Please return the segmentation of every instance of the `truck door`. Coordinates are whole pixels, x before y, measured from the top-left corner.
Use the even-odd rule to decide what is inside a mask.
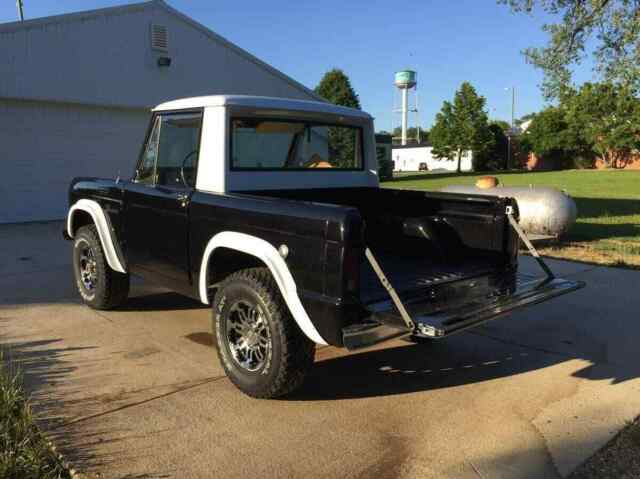
[[[189,202],[194,189],[202,118],[202,112],[155,115],[132,181],[125,185],[125,227],[127,264],[132,272],[170,286],[179,291],[187,288],[190,283],[189,258],[188,246],[189,242]]]

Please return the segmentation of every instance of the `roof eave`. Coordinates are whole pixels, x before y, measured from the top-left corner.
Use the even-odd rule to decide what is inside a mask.
[[[150,0],[148,1],[91,10],[82,11],[37,18],[0,24],[0,33],[10,33],[57,23],[66,23],[93,18],[105,15],[119,14],[143,10],[155,6],[167,6],[163,0]]]

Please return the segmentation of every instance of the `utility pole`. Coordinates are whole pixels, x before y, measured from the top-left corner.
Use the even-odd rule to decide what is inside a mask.
[[[511,100],[511,123],[510,130],[507,136],[508,142],[508,149],[506,169],[509,169],[511,166],[511,157],[512,153],[511,142],[512,135],[516,134],[515,133],[515,85],[510,88],[512,93]],[[504,89],[509,91],[509,88]]]
[[[23,5],[23,1],[21,0],[16,0],[16,4],[18,11],[20,19],[20,21],[24,21]]]
[[[511,115],[511,124],[512,130],[515,126],[515,118],[514,114],[515,110],[515,86],[511,86],[512,94]]]

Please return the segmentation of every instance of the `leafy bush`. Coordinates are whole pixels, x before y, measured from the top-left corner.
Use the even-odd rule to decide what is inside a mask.
[[[572,164],[569,168],[576,169],[589,169],[594,168],[595,164],[595,158],[591,155],[576,155],[573,159]]]

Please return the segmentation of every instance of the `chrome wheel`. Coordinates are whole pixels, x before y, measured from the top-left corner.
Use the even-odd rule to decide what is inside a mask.
[[[80,279],[84,287],[88,291],[92,291],[96,288],[97,282],[97,266],[95,256],[92,248],[85,242],[81,247],[79,253],[79,259],[78,263],[80,275]]]
[[[245,370],[253,372],[260,370],[270,361],[272,352],[271,334],[264,316],[258,307],[245,301],[241,300],[231,306],[226,318],[226,337],[231,354],[235,362]]]

